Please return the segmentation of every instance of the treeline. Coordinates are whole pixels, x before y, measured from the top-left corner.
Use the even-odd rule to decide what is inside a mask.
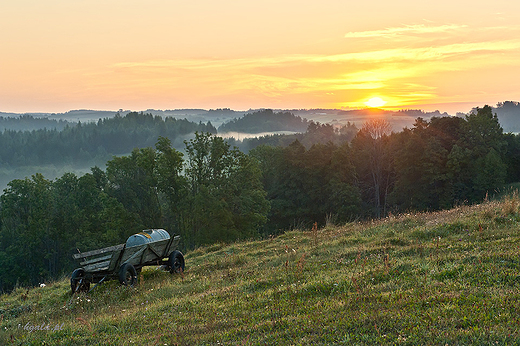
[[[386,121],[377,119],[366,122],[350,140],[338,141],[342,134],[329,125],[311,124],[304,138],[316,138],[317,142],[309,146],[297,139],[287,146],[260,145],[245,154],[221,138],[207,133],[197,133],[194,138],[185,142],[184,154],[174,148],[170,139],[161,136],[154,147],[133,150],[130,155],[109,160],[104,171],[95,167],[81,178],[69,173],[51,182],[40,175],[10,182],[0,200],[0,290],[9,290],[17,284],[23,285],[36,284],[72,269],[71,255],[79,249],[83,251],[124,242],[128,236],[142,229],[160,227],[183,237],[183,247],[190,249],[203,244],[232,241],[276,234],[290,228],[306,228],[313,224],[338,223],[416,210],[437,210],[458,204],[479,202],[503,184],[520,181],[520,136],[504,133],[490,107],[486,106],[464,117],[435,117],[428,121],[418,118],[412,128],[394,134]],[[323,141],[327,132],[333,140]]]
[[[129,156],[117,157],[108,162],[105,172],[95,166],[91,172],[80,177],[70,172],[53,181],[47,180],[40,174],[21,180],[12,180],[0,199],[0,291],[9,290],[18,285],[35,285],[58,276],[73,269],[72,254],[79,250],[84,251],[125,242],[128,236],[147,228],[166,228],[172,233],[182,235],[185,247],[192,248],[201,244],[230,241],[256,237],[261,226],[265,223],[269,206],[260,179],[261,173],[254,159],[236,149],[232,149],[222,138],[206,133],[197,133],[195,138],[186,142],[186,156],[172,147],[170,140],[161,136],[154,148],[134,149]]]
[[[67,126],[71,124],[64,120],[59,120],[49,119],[45,117],[35,117],[31,115],[24,114],[16,117],[9,117],[0,116],[0,131],[10,130],[15,131],[28,131],[44,129],[50,129],[63,130]]]
[[[341,223],[351,220],[385,216],[390,212],[394,213],[445,209],[458,204],[479,202],[505,184],[520,181],[520,135],[504,134],[490,106],[486,106],[463,118],[457,117],[434,117],[428,122],[418,117],[413,128],[392,134],[390,125],[384,120],[371,120],[363,125],[351,142],[316,144],[309,148],[297,141],[286,147],[260,146],[249,153],[260,161],[263,173],[262,180],[272,207],[266,226],[266,232],[302,225],[308,228],[314,221],[324,225],[327,219]]]
[[[334,126],[330,124],[321,124],[310,121],[306,131],[302,133],[286,134],[274,134],[251,138],[246,138],[240,141],[233,138],[228,139],[229,143],[245,152],[248,152],[256,147],[264,145],[286,147],[295,141],[299,142],[307,148],[309,148],[315,144],[322,144],[331,143],[336,145],[340,145],[345,142],[350,142],[356,136],[358,129],[354,124],[349,122],[345,125],[339,126]]]
[[[107,159],[114,155],[129,154],[133,148],[153,146],[159,136],[167,137],[173,140],[176,146],[182,146],[183,137],[196,131],[216,133],[216,129],[210,123],[204,124],[196,124],[185,119],[165,118],[142,113],[132,112],[124,116],[118,114],[112,118],[101,119],[95,123],[80,123],[72,125],[66,125],[62,130],[47,128],[29,131],[4,130],[0,135],[0,165],[7,167],[16,167],[29,165],[34,166],[52,164],[78,164],[87,163],[97,158]]]
[[[257,112],[249,113],[240,118],[236,118],[221,125],[218,129],[219,133],[232,132],[259,133],[265,132],[284,131],[306,132],[310,122],[306,119],[304,119],[289,112],[274,112],[271,108]]]

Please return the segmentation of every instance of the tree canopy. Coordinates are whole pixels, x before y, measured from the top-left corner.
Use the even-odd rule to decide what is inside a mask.
[[[177,148],[182,148],[184,138],[195,131],[216,133],[216,129],[210,124],[194,123],[187,120],[168,117],[164,118],[150,114],[131,112],[124,116],[117,114],[112,118],[101,119],[96,123],[82,123],[67,125],[61,130],[54,128],[46,128],[27,131],[5,130],[0,133],[0,165],[11,167],[25,166],[27,165],[36,166],[48,164],[79,163],[90,163],[97,158],[105,161],[113,155],[124,155],[130,153],[135,147],[142,148],[154,146],[159,136],[170,138]],[[23,116],[19,121],[24,120]]]
[[[181,234],[185,250],[204,244],[267,236],[295,228],[307,228],[314,224],[339,223],[403,212],[444,209],[462,203],[478,203],[496,189],[520,180],[520,135],[505,134],[492,107],[484,106],[463,117],[434,117],[427,121],[418,117],[412,127],[394,133],[384,121],[376,120],[365,123],[359,131],[353,124],[340,128],[327,124],[309,123],[306,132],[296,136],[276,136],[257,139],[246,154],[230,142],[207,131],[196,131],[192,137],[185,138],[182,153],[175,144],[179,137],[156,135],[154,145],[135,146],[126,152],[107,161],[105,169],[94,167],[81,177],[69,172],[52,181],[37,173],[28,178],[12,180],[0,197],[0,267],[0,290],[9,290],[18,285],[33,285],[56,277],[73,269],[71,254],[124,242],[128,236],[147,228],[165,228],[172,234]],[[170,129],[179,135],[208,125],[159,119],[138,113],[63,130],[64,139],[72,132],[79,142],[70,141],[72,147],[81,142],[93,148],[109,138],[109,133],[120,133],[112,150],[127,139],[129,143],[147,143],[156,133],[171,134],[168,123],[177,124]],[[20,143],[31,144],[30,136],[12,132]],[[60,133],[46,132],[49,138],[60,138]],[[33,148],[35,156],[40,148]]]

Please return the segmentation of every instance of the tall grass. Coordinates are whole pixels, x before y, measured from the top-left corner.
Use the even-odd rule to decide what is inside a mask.
[[[29,290],[20,288],[10,294],[0,296],[0,345],[287,345],[334,344],[338,345],[495,344],[520,344],[520,316],[520,220],[518,195],[512,194],[500,200],[473,206],[463,206],[444,212],[398,215],[379,221],[334,226],[330,223],[323,229],[314,228],[309,231],[292,231],[267,240],[215,245],[198,249],[186,255],[186,270],[183,276],[172,276],[151,266],[143,270],[136,288],[121,287],[115,282],[107,282],[88,294],[80,294],[71,298],[67,279]]]

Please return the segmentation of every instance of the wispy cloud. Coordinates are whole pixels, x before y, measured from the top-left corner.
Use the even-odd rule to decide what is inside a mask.
[[[452,57],[456,55],[481,53],[488,55],[496,52],[515,51],[520,48],[520,39],[510,40],[491,42],[479,42],[459,43],[436,46],[428,47],[415,47],[417,48],[408,47],[362,52],[358,52],[326,56],[313,57],[311,60],[336,62],[339,61],[355,61],[372,62],[395,61],[403,60],[412,61],[416,61],[435,60]]]
[[[218,59],[205,58],[158,60],[130,62],[122,62],[111,65],[115,69],[131,69],[136,71],[141,70],[148,72],[153,71],[175,70],[194,71],[200,70],[206,71],[253,70],[259,68],[283,68],[296,65],[343,63],[355,62],[362,64],[366,64],[386,62],[390,63],[409,62],[437,61],[463,55],[470,55],[474,58],[481,56],[487,56],[497,53],[514,52],[520,50],[520,39],[510,40],[482,42],[457,43],[428,47],[406,47],[340,54],[324,54],[290,55],[266,57]]]
[[[377,90],[400,105],[435,99],[440,92],[437,88],[439,76],[450,76],[456,71],[478,71],[506,64],[515,65],[520,57],[520,39],[488,40],[486,36],[469,42],[442,40],[435,42],[419,41],[417,45],[408,44],[394,45],[390,48],[354,51],[341,54],[293,54],[256,57],[174,59],[120,62],[109,66],[103,79],[118,85],[133,85],[137,88],[174,95],[183,98],[193,98],[195,94],[218,98],[233,95],[247,99],[256,97],[277,102],[289,99],[305,99],[322,95],[339,100],[359,98],[370,90]],[[466,27],[462,25],[446,25],[434,27],[415,26],[377,31],[381,33],[419,32],[437,32]],[[376,31],[365,32],[365,37],[375,36]]]
[[[407,25],[399,27],[385,28],[386,29],[367,31],[353,32],[349,32],[345,34],[345,38],[362,38],[385,37],[394,37],[404,35],[415,35],[435,33],[440,33],[462,29],[467,27],[467,25],[463,25],[451,24],[436,26],[429,26],[422,24],[417,24],[415,25]]]

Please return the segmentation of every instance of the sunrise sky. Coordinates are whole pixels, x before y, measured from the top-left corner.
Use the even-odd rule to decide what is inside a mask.
[[[520,101],[520,1],[448,0],[427,1],[415,0],[312,1],[266,0],[261,1],[229,0],[7,0],[0,2],[0,112],[63,112],[73,109],[116,110],[121,108],[135,110],[193,108],[229,108],[240,110],[255,108],[317,108],[366,107],[368,99],[378,97],[385,102],[384,108],[416,108],[454,112],[467,112],[473,107],[508,100]]]

